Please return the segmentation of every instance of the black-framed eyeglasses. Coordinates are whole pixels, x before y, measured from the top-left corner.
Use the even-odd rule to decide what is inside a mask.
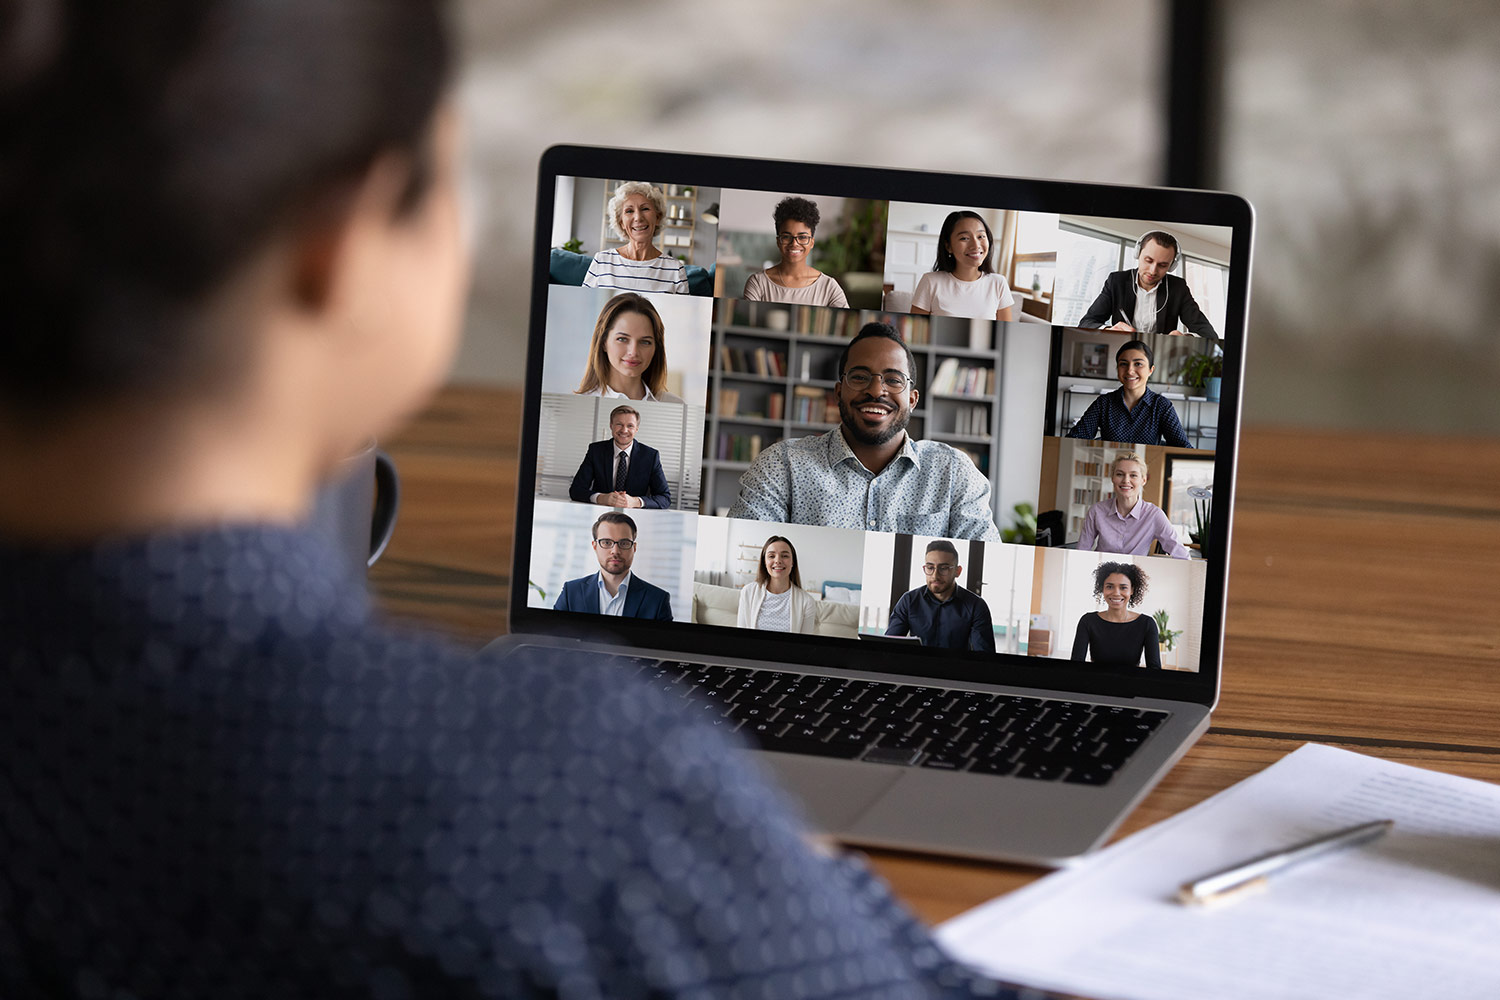
[[[843,380],[847,385],[856,390],[862,390],[868,388],[878,377],[888,389],[898,392],[906,390],[912,382],[905,375],[892,371],[884,372],[878,376],[874,373],[862,368],[847,370],[843,375]]]
[[[595,540],[595,544],[600,548],[607,551],[617,548],[620,552],[625,553],[631,552],[636,546],[636,542],[632,540],[626,539],[617,541],[609,538],[599,538]]]
[[[777,235],[776,239],[778,243],[784,245],[794,243],[804,247],[808,246],[812,243],[814,238],[812,234],[801,234],[795,235],[783,233]]]
[[[935,574],[947,575],[953,573],[957,565],[948,563],[938,564],[924,563],[921,568],[925,575],[937,575]]]

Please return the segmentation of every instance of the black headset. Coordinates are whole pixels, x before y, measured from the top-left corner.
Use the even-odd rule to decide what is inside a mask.
[[[1149,240],[1157,242],[1162,245],[1168,245],[1158,238],[1164,236],[1172,241],[1172,247],[1174,251],[1174,259],[1167,273],[1177,273],[1181,264],[1183,255],[1180,243],[1176,238],[1163,231],[1152,231],[1145,234],[1138,239],[1136,246],[1136,256],[1139,261],[1145,242]]]

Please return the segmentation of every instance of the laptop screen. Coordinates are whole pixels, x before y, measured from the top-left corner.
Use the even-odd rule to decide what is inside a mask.
[[[516,630],[608,635],[649,648],[851,666],[915,675],[1174,693],[1211,701],[1217,684],[1250,235],[1249,207],[1233,196],[561,147],[542,160],[522,482],[512,620]]]

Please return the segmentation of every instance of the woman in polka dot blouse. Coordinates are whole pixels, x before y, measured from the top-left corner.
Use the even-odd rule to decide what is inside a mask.
[[[0,260],[7,295],[0,342],[0,996],[28,998],[889,997],[995,994],[936,950],[926,933],[861,867],[808,852],[800,826],[750,763],[651,692],[619,681],[617,668],[560,657],[502,662],[385,623],[369,605],[361,578],[302,519],[331,464],[415,410],[446,371],[462,316],[467,264],[460,233],[458,125],[440,0],[27,0],[0,19]]]

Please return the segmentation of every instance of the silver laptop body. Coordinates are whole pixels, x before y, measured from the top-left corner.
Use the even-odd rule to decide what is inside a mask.
[[[822,830],[854,844],[1058,866],[1097,847],[1206,729],[1218,696],[1253,227],[1251,206],[1229,194],[581,147],[553,147],[540,160],[530,334],[508,636],[497,645],[578,648],[668,664],[701,663],[904,685],[961,696],[969,692],[1066,702],[1094,720],[1110,709],[1165,715],[1106,784],[1044,779],[927,766],[920,749],[904,764],[753,750]],[[995,652],[854,639],[890,629],[900,592],[920,590],[928,531],[865,530],[789,521],[763,527],[731,516],[748,470],[776,441],[839,433],[836,359],[855,329],[884,319],[909,341],[924,390],[968,368],[970,381],[923,393],[907,433],[965,450],[990,483],[995,526],[1008,528],[1018,496],[1049,522],[1040,535],[1064,546],[956,538],[966,574],[981,560]],[[1137,334],[1102,329],[1126,317],[1100,313],[1162,244],[1137,242],[1148,232],[1169,232],[1179,245],[1155,296],[1212,337],[1156,330],[1152,385],[1177,416],[1187,445],[1068,437],[1099,414],[1115,381],[1116,352]],[[660,315],[669,366],[665,388],[648,399],[585,391],[589,369],[617,378],[593,329],[630,282],[610,214],[626,181],[654,190],[662,208],[651,246],[684,265],[658,264],[641,293]],[[631,577],[669,594],[671,622],[633,594],[622,617],[598,612],[600,554],[591,534],[608,481],[591,472],[621,404],[638,409],[637,439],[661,458],[669,506],[622,510],[638,527]],[[983,218],[1013,305],[1011,322],[911,312],[944,224],[955,211]],[[1110,498],[1112,470],[1127,451],[1155,465],[1146,480],[1189,558],[1134,552],[1078,549],[1091,509]],[[745,299],[749,279],[777,261],[776,206],[791,196],[820,206],[815,241],[839,245],[811,262],[841,285],[848,308]],[[729,601],[762,574],[753,542],[775,533],[798,541],[797,563],[816,578],[816,631],[798,634],[728,623]],[[1092,615],[1089,583],[1112,561],[1138,566],[1151,583],[1136,613],[1152,615],[1156,645],[1142,644],[1143,666],[1074,659]],[[881,280],[844,268],[860,228],[884,253],[857,262]],[[1194,380],[1198,354],[1218,362],[1217,388]]]

